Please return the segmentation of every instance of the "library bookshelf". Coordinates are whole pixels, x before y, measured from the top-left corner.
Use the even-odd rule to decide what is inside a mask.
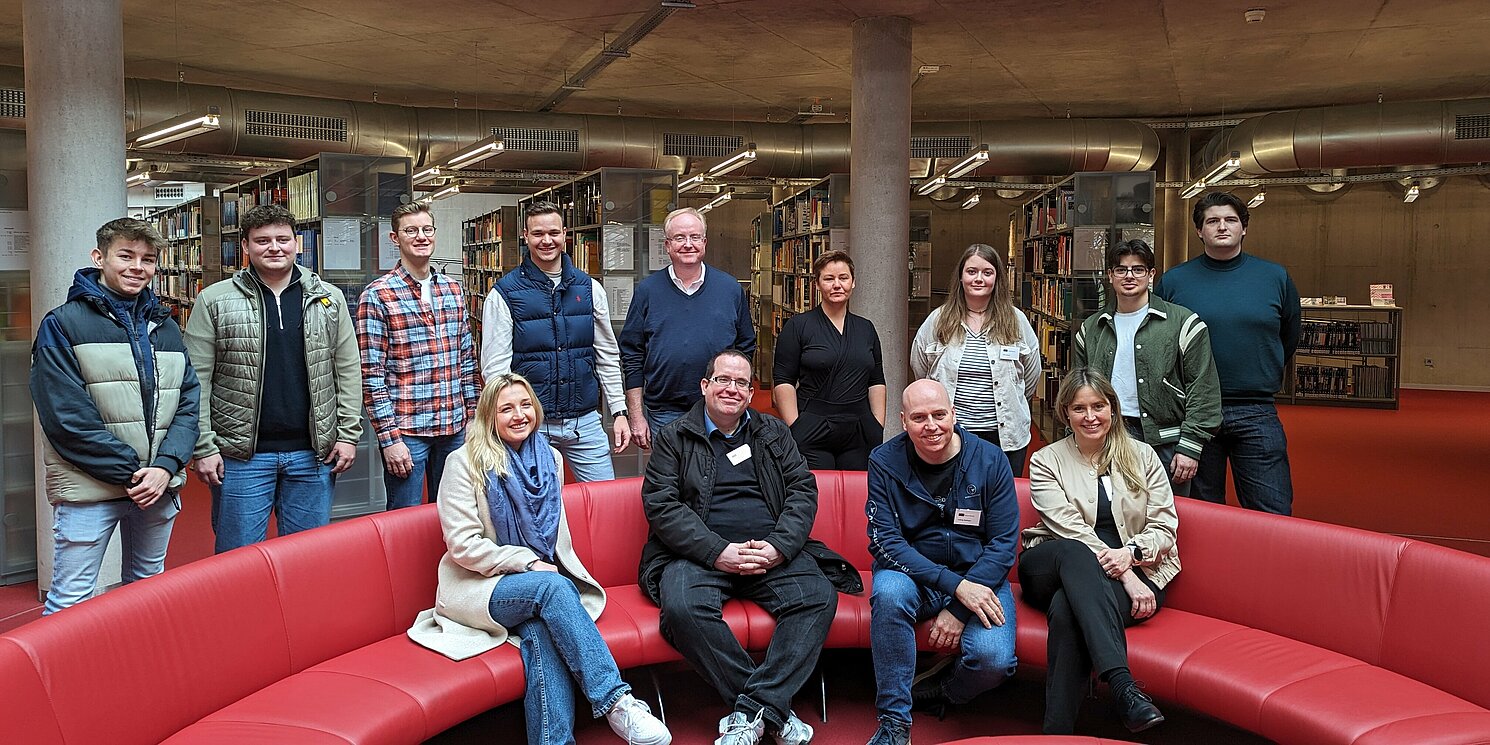
[[[763,282],[752,283],[759,314],[757,332],[759,348],[774,350],[775,338],[788,317],[812,309],[820,300],[811,272],[812,262],[829,250],[849,250],[849,175],[833,174],[813,183],[772,205],[770,216],[769,257],[764,254],[766,243],[764,215],[755,260],[761,273],[769,275],[769,296]],[[758,355],[757,375],[763,384],[770,388],[773,354]]]
[[[152,212],[144,218],[167,240],[168,246],[158,259],[154,290],[158,298],[170,307],[179,324],[184,328],[197,294],[205,287],[222,278],[222,265],[219,197],[203,196],[177,205]]]
[[[1047,188],[1024,203],[1021,221],[1014,224],[1019,238],[1014,244],[1016,255],[1012,256],[1015,302],[1027,314],[1040,342],[1043,374],[1036,401],[1031,404],[1032,419],[1048,442],[1064,434],[1065,425],[1052,409],[1060,381],[1071,366],[1071,339],[1082,322],[1106,303],[1105,257],[1108,246],[1139,237],[1152,245],[1154,241],[1153,211],[1155,180],[1153,172],[1123,173],[1079,172]]]
[[[1309,305],[1302,308],[1301,339],[1294,357],[1289,361],[1284,390],[1277,397],[1278,401],[1297,404],[1397,409],[1399,404],[1402,308],[1395,306],[1347,305]]]

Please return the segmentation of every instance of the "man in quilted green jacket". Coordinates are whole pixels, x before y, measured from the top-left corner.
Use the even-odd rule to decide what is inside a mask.
[[[281,205],[261,205],[241,217],[241,246],[250,266],[200,292],[186,328],[186,345],[201,384],[202,425],[195,449],[195,473],[211,488],[217,553],[265,539],[270,510],[276,513],[278,533],[284,535],[329,523],[335,476],[352,466],[361,432],[361,371],[354,326],[343,292],[296,262],[295,217]]]

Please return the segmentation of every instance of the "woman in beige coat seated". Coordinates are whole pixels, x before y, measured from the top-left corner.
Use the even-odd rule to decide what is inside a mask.
[[[1055,406],[1072,434],[1038,451],[1031,460],[1030,487],[1041,522],[1023,532],[1018,571],[1023,597],[1048,615],[1045,734],[1071,734],[1092,672],[1111,687],[1124,725],[1135,732],[1160,724],[1165,719],[1129,672],[1124,629],[1152,617],[1163,604],[1165,586],[1181,569],[1175,544],[1177,520],[1170,483],[1156,452],[1148,445],[1129,436],[1122,424],[1117,395],[1108,380],[1088,368],[1077,368],[1064,377]]]
[[[665,745],[672,740],[669,731],[630,691],[594,623],[605,605],[604,593],[575,555],[563,510],[559,457],[541,432],[542,410],[530,383],[517,374],[505,374],[487,381],[462,448],[449,457],[439,489],[439,517],[448,550],[439,563],[436,607],[420,614],[408,634],[413,641],[459,661],[511,642],[519,647],[526,676],[525,712],[529,745],[573,742],[576,687],[589,703],[594,717],[605,716],[615,733],[633,745]]]

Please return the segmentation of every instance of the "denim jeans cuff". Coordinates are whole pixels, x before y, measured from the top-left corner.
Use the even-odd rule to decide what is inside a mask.
[[[620,699],[631,692],[631,687],[627,684],[623,682],[604,698],[602,703],[595,705],[592,709],[592,717],[598,719],[605,716],[616,704]]]
[[[770,706],[757,702],[748,695],[740,694],[736,699],[735,711],[740,711],[754,718],[758,712],[762,714],[768,728],[778,732],[784,726],[786,719],[786,712],[776,712]]]

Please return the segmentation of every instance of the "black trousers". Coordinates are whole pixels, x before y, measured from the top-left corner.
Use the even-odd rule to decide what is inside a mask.
[[[793,438],[811,470],[867,470],[867,462],[870,451],[880,444],[883,430],[866,401],[830,411],[814,411],[827,407],[816,402],[804,407],[791,427]]]
[[[972,431],[975,435],[1001,449],[1010,463],[1012,473],[1015,478],[1023,477],[1026,460],[1028,445],[1012,451],[1003,451],[1000,440],[998,430],[990,430],[986,431]]]
[[[1128,666],[1124,628],[1142,622],[1131,615],[1131,601],[1120,581],[1107,577],[1089,546],[1072,539],[1049,540],[1022,552],[1017,563],[1022,595],[1028,602],[1045,612],[1048,618],[1046,704],[1043,734],[1072,734],[1090,673],[1102,675]],[[1155,589],[1139,569],[1139,576],[1156,592],[1156,609],[1163,604],[1164,591]]]
[[[789,716],[792,698],[812,674],[836,612],[837,592],[810,555],[802,551],[791,561],[771,569],[764,575],[735,575],[683,559],[673,561],[664,569],[660,583],[662,633],[734,709],[753,716],[764,708],[765,718],[778,730]],[[730,597],[753,600],[776,619],[777,624],[763,661],[757,665],[722,619],[722,604]]]

